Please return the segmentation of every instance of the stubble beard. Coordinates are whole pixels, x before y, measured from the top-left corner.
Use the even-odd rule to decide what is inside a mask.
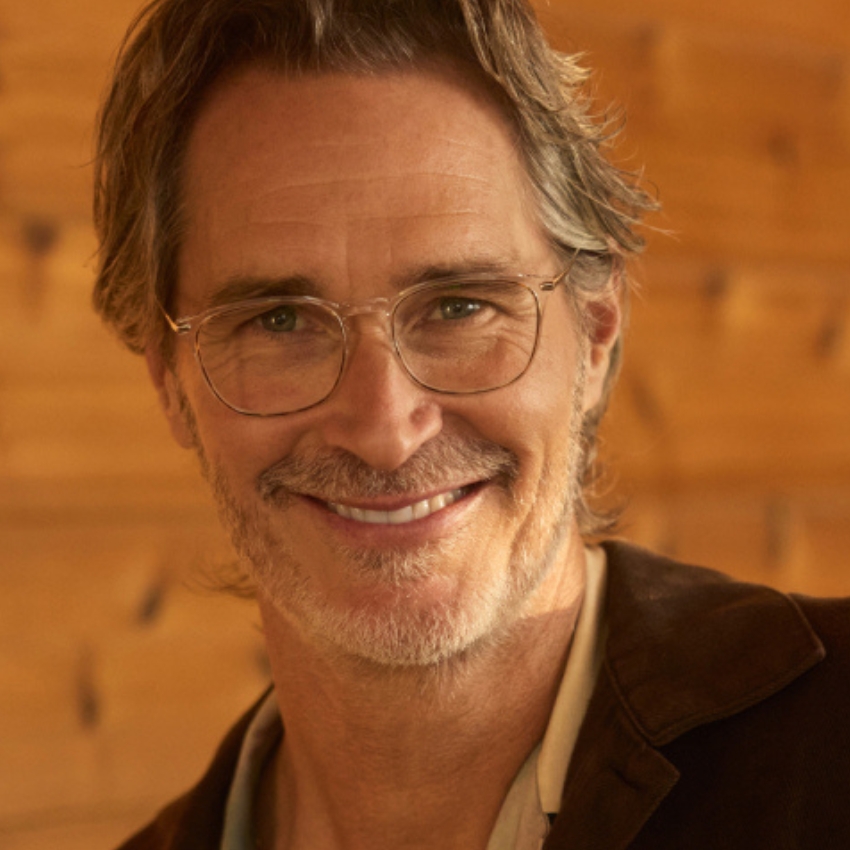
[[[382,668],[433,668],[507,641],[519,611],[554,566],[572,522],[573,509],[581,484],[581,402],[585,380],[581,369],[573,388],[569,446],[557,470],[543,469],[524,524],[514,540],[503,570],[485,569],[486,581],[466,587],[462,597],[425,605],[416,604],[415,584],[437,572],[445,559],[457,558],[458,539],[439,540],[411,549],[369,549],[343,546],[331,539],[326,543],[335,559],[363,579],[397,587],[404,603],[385,607],[381,611],[334,607],[311,578],[309,566],[295,554],[283,519],[295,493],[321,494],[328,502],[380,495],[422,492],[439,489],[449,477],[486,480],[499,489],[511,514],[526,508],[516,490],[520,461],[512,452],[494,443],[440,435],[427,443],[399,469],[388,473],[373,469],[349,453],[337,450],[314,456],[285,458],[258,476],[256,506],[239,502],[222,468],[211,464],[196,441],[203,472],[210,484],[221,518],[254,588],[293,626],[327,651]],[[466,552],[486,551],[488,540],[472,540],[462,547]]]

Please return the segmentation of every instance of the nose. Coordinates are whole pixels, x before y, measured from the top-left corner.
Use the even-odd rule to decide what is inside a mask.
[[[408,375],[396,357],[391,340],[377,322],[363,322],[359,333],[353,335],[343,376],[334,392],[322,405],[323,439],[327,445],[349,451],[373,468],[388,471],[398,468],[426,442],[439,434],[442,427],[442,409],[437,395],[417,385]]]

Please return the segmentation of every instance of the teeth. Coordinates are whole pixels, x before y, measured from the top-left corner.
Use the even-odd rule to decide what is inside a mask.
[[[446,505],[446,494],[440,494],[432,499],[429,504],[432,512],[444,508]]]
[[[403,524],[412,521],[414,517],[412,505],[406,507],[388,514],[388,519],[391,524]]]
[[[414,519],[419,519],[428,516],[431,512],[429,500],[424,500],[414,504],[411,508]]]
[[[344,518],[372,524],[389,524],[398,525],[407,523],[417,519],[421,519],[455,503],[464,493],[463,487],[455,490],[426,499],[393,511],[382,511],[361,509],[337,503],[328,503],[328,507],[333,511]]]

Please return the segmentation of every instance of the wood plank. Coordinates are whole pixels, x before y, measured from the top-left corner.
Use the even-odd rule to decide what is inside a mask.
[[[124,476],[131,474],[144,478],[148,471],[190,469],[193,462],[192,453],[176,449],[154,397],[147,387],[102,382],[82,385],[13,387],[0,391],[3,409],[2,433],[0,437],[0,474],[12,478],[26,477],[45,480],[76,478],[83,480],[118,474]]]
[[[632,328],[627,340],[624,379],[615,397],[607,433],[612,452],[627,475],[646,484],[653,479],[748,480],[777,483],[803,480],[846,481],[850,466],[850,420],[847,413],[850,384],[850,359],[847,355],[847,339],[850,328],[846,273],[834,268],[785,268],[778,263],[765,266],[714,266],[710,261],[662,262],[648,260],[640,273],[644,284],[634,304]]]
[[[543,19],[550,28],[578,13],[607,20],[613,18],[685,25],[700,31],[711,30],[742,32],[750,36],[797,41],[844,49],[850,46],[850,12],[844,0],[817,0],[803,7],[795,0],[751,0],[746,3],[720,2],[707,3],[702,0],[645,0],[638,6],[628,0],[537,0],[536,5]]]
[[[30,819],[22,819],[5,824],[0,821],[0,840],[6,850],[94,850],[112,850],[150,819],[156,809],[157,799],[115,810],[101,805],[95,809],[76,809],[69,811],[42,812]]]
[[[562,9],[553,27],[557,40],[587,53],[586,63],[594,72],[594,86],[602,106],[612,102],[626,106],[628,119],[626,149],[638,148],[646,136],[656,135],[680,145],[711,151],[739,146],[781,161],[823,161],[823,156],[846,161],[848,142],[846,114],[848,90],[843,72],[848,50],[816,46],[806,41],[778,41],[757,33],[748,35],[736,30],[688,27],[670,19],[609,16],[577,8]]]
[[[0,741],[0,824],[48,809],[127,804],[140,799],[163,800],[193,780],[206,762],[221,733],[264,687],[268,675],[256,627],[257,617],[251,605],[191,589],[201,567],[211,570],[231,557],[218,534],[203,526],[190,527],[178,518],[171,522],[106,524],[92,520],[45,527],[33,524],[0,526],[4,557],[0,578],[0,716],[5,732]]]
[[[628,107],[626,138],[617,147],[628,168],[646,167],[647,178],[658,187],[666,210],[657,224],[678,234],[677,242],[661,242],[662,251],[713,249],[732,256],[801,258],[813,255],[848,262],[847,234],[850,225],[850,86],[843,71],[848,51],[793,44],[730,32],[684,28],[667,19],[661,27],[643,18],[622,21],[579,11],[574,14],[576,43],[590,51],[590,63],[601,67],[602,105],[612,97]],[[565,21],[573,21],[573,12],[565,13]]]
[[[4,386],[40,383],[46,380],[55,383],[114,381],[141,386],[149,384],[142,359],[129,353],[95,313],[91,304],[96,244],[90,221],[78,222],[60,217],[34,217],[9,213],[0,216],[0,383]]]
[[[661,488],[653,494],[636,493],[624,516],[623,533],[630,539],[684,561],[718,569],[742,579],[767,584],[785,591],[827,596],[850,595],[850,573],[846,568],[846,554],[850,541],[850,488],[846,486],[815,492],[772,491],[755,488],[721,489]]]

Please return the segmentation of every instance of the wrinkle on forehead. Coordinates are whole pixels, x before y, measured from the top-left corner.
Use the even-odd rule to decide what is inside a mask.
[[[221,88],[201,113],[190,136],[186,188],[191,192],[193,183],[213,174],[220,191],[226,192],[229,181],[251,180],[257,164],[269,166],[268,174],[286,174],[290,188],[347,181],[351,164],[357,163],[357,180],[402,178],[420,176],[478,178],[479,172],[513,171],[520,164],[513,128],[487,93],[446,69],[439,72],[408,71],[373,78],[321,75],[290,79],[262,68],[249,68]],[[500,132],[482,132],[482,127],[496,124]],[[250,150],[250,161],[244,160],[244,150]],[[427,136],[427,144],[415,144]],[[214,146],[204,143],[215,138]]]
[[[233,211],[252,224],[282,223],[288,220],[319,223],[355,221],[383,218],[389,221],[397,221],[469,215],[484,216],[498,200],[500,193],[511,190],[509,186],[465,178],[442,179],[437,177],[418,179],[416,175],[405,175],[397,178],[353,179],[297,188],[284,183],[254,199],[246,209]],[[411,189],[416,186],[416,207],[411,206]]]
[[[278,187],[259,192],[257,200],[261,200],[267,195],[273,194],[281,189],[292,191],[303,189],[329,187],[336,187],[343,188],[348,185],[358,186],[365,182],[404,180],[417,178],[426,179],[438,179],[446,177],[456,177],[473,182],[477,182],[485,186],[491,186],[491,181],[475,175],[461,172],[455,172],[451,169],[426,171],[413,169],[390,172],[385,168],[377,167],[372,171],[356,175],[317,177],[310,180],[297,179],[292,177],[284,182]]]
[[[471,197],[483,208],[493,203],[501,193],[517,194],[517,178],[522,168],[509,150],[501,158],[478,150],[472,145],[464,145],[462,156],[456,156],[454,146],[441,146],[439,140],[431,139],[411,152],[409,139],[389,148],[339,145],[336,155],[316,155],[309,142],[282,144],[273,155],[263,156],[252,147],[249,173],[239,167],[245,160],[235,155],[232,167],[218,169],[215,182],[206,181],[205,192],[222,208],[258,224],[285,220],[289,210],[315,213],[304,218],[363,217],[369,215],[368,206],[380,211],[392,211],[392,204],[406,205],[413,182],[420,191],[416,196],[420,212],[428,214],[428,205],[444,207],[454,203],[460,210],[477,211],[468,205]],[[233,198],[250,198],[250,210],[234,207]]]
[[[336,276],[348,289],[358,279],[379,286],[418,263],[463,260],[470,257],[540,256],[541,250],[526,250],[542,233],[527,203],[525,173],[516,150],[514,133],[496,106],[462,80],[413,72],[378,78],[288,78],[256,68],[222,88],[202,112],[190,138],[185,189],[187,228],[181,267],[181,288],[195,288],[189,299],[205,300],[209,294],[199,290],[234,276],[304,274],[322,282]],[[524,267],[515,269],[529,274],[537,269]]]

